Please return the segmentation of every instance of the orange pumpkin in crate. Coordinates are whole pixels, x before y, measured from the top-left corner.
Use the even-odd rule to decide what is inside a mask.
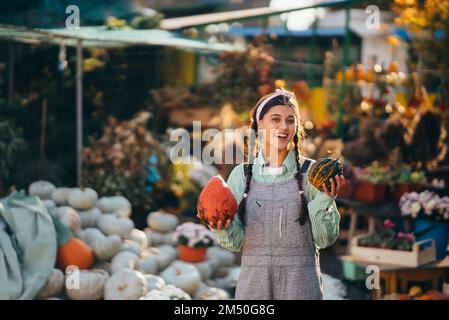
[[[211,221],[216,225],[220,220],[224,226],[228,219],[232,220],[236,213],[238,205],[236,199],[226,183],[220,176],[214,176],[207,183],[200,194],[197,204],[197,209],[200,219],[208,223],[208,225]]]

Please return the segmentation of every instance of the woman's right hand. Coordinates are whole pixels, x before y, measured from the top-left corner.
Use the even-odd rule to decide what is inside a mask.
[[[228,219],[224,227],[222,221],[218,221],[216,225],[211,221],[210,220],[209,224],[208,224],[211,229],[221,230],[230,226],[232,220]],[[201,219],[198,213],[197,217],[201,220]]]

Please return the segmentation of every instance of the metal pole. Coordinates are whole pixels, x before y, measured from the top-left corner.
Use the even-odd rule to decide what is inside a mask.
[[[82,87],[82,76],[83,78],[82,69],[82,41],[78,39],[76,49],[77,53],[76,74],[76,103],[77,125],[76,129],[77,145],[77,183],[78,187],[82,188],[82,153],[83,143],[82,139],[83,125],[83,120],[82,116],[83,112],[83,103],[82,96],[83,98]]]
[[[350,9],[349,5],[346,5],[345,10],[345,33],[343,45],[342,62],[342,80],[340,88],[339,103],[339,112],[337,122],[337,134],[340,138],[344,138],[343,117],[345,113],[344,105],[344,101],[346,88],[346,68],[349,64],[349,58],[350,36],[349,22],[350,20]]]
[[[10,41],[9,46],[9,64],[8,62],[9,68],[9,76],[8,95],[8,105],[12,106],[13,102],[14,84],[14,58],[14,43]]]

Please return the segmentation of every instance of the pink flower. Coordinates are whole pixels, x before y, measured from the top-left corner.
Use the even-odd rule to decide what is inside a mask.
[[[385,220],[383,224],[385,228],[391,229],[395,227],[395,225],[390,219],[386,219],[388,220]]]
[[[401,239],[405,239],[411,242],[414,242],[415,239],[413,234],[406,233],[402,232],[398,232],[397,237]]]

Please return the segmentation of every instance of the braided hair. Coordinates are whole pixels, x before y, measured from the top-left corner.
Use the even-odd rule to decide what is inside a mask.
[[[247,199],[250,189],[252,177],[252,172],[254,159],[258,151],[258,126],[256,116],[257,109],[261,102],[268,98],[270,94],[261,98],[253,109],[251,120],[251,130],[250,139],[246,139],[245,158],[249,161],[244,165],[245,185],[242,201],[240,201],[237,212],[239,218],[244,228],[246,225],[246,211]],[[306,199],[303,190],[303,184],[302,175],[300,172],[300,159],[301,143],[305,137],[304,127],[298,121],[294,136],[293,137],[293,142],[295,151],[297,172],[295,175],[298,185],[299,192],[302,205],[297,221],[303,226],[308,217],[308,211]],[[298,110],[296,104],[290,102],[283,96],[275,97],[267,103],[259,115],[259,119],[262,119],[269,109],[277,105],[289,105],[294,107],[297,112]]]

